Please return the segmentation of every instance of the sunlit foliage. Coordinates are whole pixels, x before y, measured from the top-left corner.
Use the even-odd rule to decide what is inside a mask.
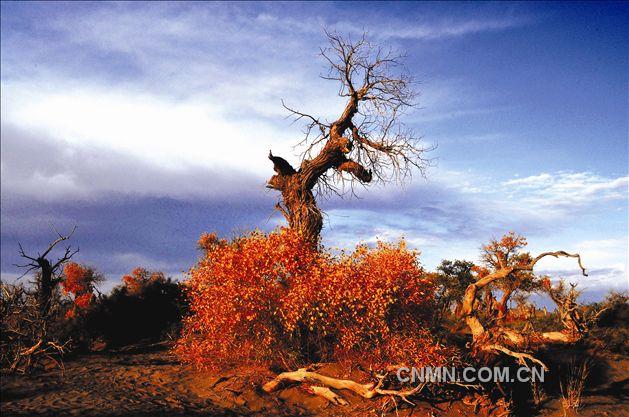
[[[529,264],[532,260],[531,255],[524,250],[528,244],[526,238],[513,232],[509,232],[503,236],[500,240],[493,239],[487,244],[482,246],[481,257],[482,265],[472,268],[480,278],[492,272],[509,267],[520,267]],[[495,286],[502,294],[496,306],[498,313],[498,320],[501,321],[507,317],[507,306],[510,299],[518,293],[525,294],[541,289],[543,284],[542,279],[536,276],[532,271],[524,270],[511,272],[505,279],[499,281]]]
[[[308,244],[296,233],[285,228],[267,235],[257,232],[228,241],[219,239],[213,234],[202,235],[198,245],[205,251],[203,257],[191,271],[185,286],[190,302],[191,315],[185,319],[182,337],[175,350],[183,360],[199,367],[214,368],[245,362],[283,363],[287,361],[306,362],[329,360],[348,361],[374,366],[402,363],[440,365],[454,357],[452,350],[436,343],[426,328],[426,321],[433,306],[434,288],[418,262],[416,253],[407,249],[403,241],[396,245],[379,244],[374,249],[360,244],[354,252],[335,257]]]
[[[64,266],[63,277],[61,284],[64,294],[72,296],[73,300],[73,305],[66,313],[67,318],[75,317],[78,312],[86,310],[91,304],[93,300],[95,284],[102,280],[101,276],[95,272],[93,268],[81,265],[74,262],[69,262]]]
[[[138,267],[133,269],[131,273],[122,277],[123,283],[127,290],[129,294],[136,294],[140,292],[142,288],[152,282],[161,281],[165,281],[165,276],[163,272],[159,271],[154,271],[152,272],[142,267]]]

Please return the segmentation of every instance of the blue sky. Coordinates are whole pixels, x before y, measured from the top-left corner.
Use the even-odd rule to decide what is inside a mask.
[[[98,267],[113,283],[138,264],[179,276],[195,262],[195,241],[202,232],[215,230],[226,236],[256,227],[269,231],[284,221],[272,208],[278,196],[263,187],[273,170],[266,156],[269,148],[295,163],[299,149],[291,147],[301,139],[301,127],[288,121],[280,99],[303,111],[333,118],[343,106],[333,83],[318,78],[325,65],[316,53],[325,43],[322,27],[357,36],[366,30],[371,40],[407,52],[407,68],[420,82],[420,105],[405,118],[428,145],[437,144],[426,180],[417,174],[409,183],[360,190],[360,199],[332,199],[321,203],[325,210],[324,243],[331,247],[351,247],[359,241],[396,240],[402,236],[422,252],[421,261],[432,269],[443,259],[477,259],[480,244],[511,230],[527,235],[533,253],[554,248],[580,252],[592,273],[588,279],[577,278],[577,268],[570,261],[544,261],[538,269],[582,283],[592,296],[610,288],[628,289],[628,7],[626,3],[157,3],[1,3],[2,277],[15,277],[18,241],[35,251],[53,237],[51,224],[62,230],[78,225],[75,241],[82,249],[77,259]]]

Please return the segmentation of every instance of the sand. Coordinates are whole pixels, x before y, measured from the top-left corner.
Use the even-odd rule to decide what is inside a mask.
[[[2,375],[1,410],[3,416],[126,416],[231,416],[238,415],[261,416],[306,416],[310,415],[333,416],[349,415],[354,416],[382,415],[384,399],[367,401],[347,392],[340,393],[350,402],[350,407],[339,407],[328,404],[324,399],[309,394],[303,387],[294,386],[272,395],[262,393],[251,379],[236,371],[218,375],[206,372],[199,372],[179,364],[174,356],[164,348],[154,351],[91,354],[66,361],[63,374],[57,369],[29,376]],[[615,362],[618,366],[611,374],[609,384],[592,389],[585,399],[585,407],[578,416],[629,416],[627,401],[627,372],[629,361],[625,358]],[[399,410],[399,416],[461,416],[474,415],[471,408],[459,402],[430,405],[422,402],[413,410]],[[538,415],[547,416],[564,416],[557,399],[549,401]],[[386,415],[395,416],[395,409],[390,407]],[[332,376],[335,369],[323,370]],[[477,415],[487,415],[486,411]]]

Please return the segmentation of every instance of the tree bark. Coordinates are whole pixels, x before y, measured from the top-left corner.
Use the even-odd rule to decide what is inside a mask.
[[[505,290],[499,302],[498,303],[498,310],[497,321],[499,324],[503,324],[505,322],[507,313],[507,305],[509,301],[512,294],[512,291],[508,290]]]
[[[313,190],[323,175],[330,169],[334,169],[340,172],[347,172],[363,183],[369,183],[372,178],[372,173],[360,164],[347,158],[347,154],[352,150],[352,141],[347,137],[343,136],[346,131],[353,128],[352,117],[357,113],[361,91],[352,94],[341,117],[329,126],[329,138],[320,152],[312,159],[305,159],[297,171],[284,159],[269,153],[269,159],[273,162],[276,175],[272,176],[268,182],[267,187],[281,191],[282,201],[276,207],[280,210],[287,220],[290,228],[299,232],[308,241],[316,245],[319,241],[320,234],[323,224],[322,214],[317,204]]]
[[[41,278],[39,283],[38,302],[38,306],[41,316],[42,317],[46,317],[50,307],[54,284],[52,267],[47,259],[42,259],[39,261],[41,268]]]

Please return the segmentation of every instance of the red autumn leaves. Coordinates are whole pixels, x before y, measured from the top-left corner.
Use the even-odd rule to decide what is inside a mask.
[[[64,294],[73,296],[73,303],[72,308],[67,311],[66,317],[71,318],[76,316],[77,312],[84,310],[91,304],[93,297],[94,286],[101,278],[92,268],[84,266],[74,262],[70,262],[64,266],[64,278],[61,283]]]

